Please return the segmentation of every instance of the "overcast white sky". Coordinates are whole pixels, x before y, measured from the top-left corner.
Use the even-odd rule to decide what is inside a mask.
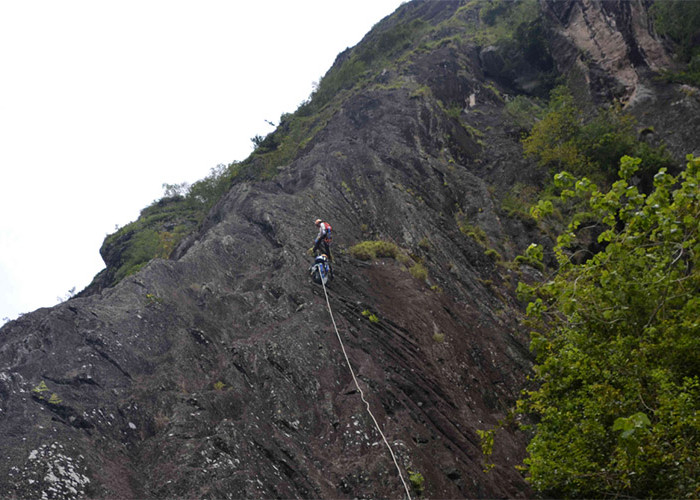
[[[205,176],[214,165],[245,159],[252,150],[251,137],[272,131],[265,119],[277,123],[282,112],[294,112],[341,51],[358,43],[373,25],[400,6],[403,0],[207,0],[191,1],[169,0],[40,0],[0,2],[0,320],[54,304],[73,287],[81,291],[104,266],[98,251],[105,236],[138,217],[140,210],[163,195],[162,183],[193,182]]]

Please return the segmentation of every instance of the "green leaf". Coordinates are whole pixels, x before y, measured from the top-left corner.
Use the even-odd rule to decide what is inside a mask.
[[[621,436],[622,439],[630,439],[638,429],[644,429],[650,426],[651,422],[647,415],[641,411],[629,417],[621,417],[616,419],[613,426],[613,431],[622,431]]]
[[[553,210],[554,210],[552,202],[548,200],[540,200],[537,204],[531,207],[530,212],[531,216],[537,219],[541,219],[541,218],[552,214]]]
[[[554,183],[557,188],[563,189],[568,188],[574,185],[575,177],[568,172],[564,171],[554,174]]]
[[[639,170],[639,166],[641,162],[641,158],[633,158],[629,156],[625,155],[620,160],[620,168],[618,174],[620,178],[628,180]]]

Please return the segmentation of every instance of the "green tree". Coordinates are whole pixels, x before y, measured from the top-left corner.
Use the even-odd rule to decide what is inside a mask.
[[[529,136],[522,141],[525,155],[536,159],[541,166],[557,171],[564,169],[575,172],[586,171],[588,160],[577,145],[577,138],[582,125],[583,119],[581,111],[575,104],[572,96],[566,87],[557,87],[552,91],[546,115],[534,125]]]
[[[689,62],[694,55],[700,55],[700,46],[698,42],[700,35],[700,2],[683,0],[665,0],[655,2],[651,9],[651,13],[658,33],[671,39],[677,45],[679,58],[684,62]]]
[[[587,205],[587,213],[578,215],[558,238],[554,251],[559,265],[555,276],[536,286],[519,285],[519,291],[529,298],[528,322],[531,327],[531,347],[537,357],[533,378],[538,388],[527,392],[518,403],[518,413],[531,416],[533,435],[523,467],[532,485],[540,492],[557,497],[698,497],[700,490],[700,328],[700,158],[688,157],[687,169],[676,178],[662,169],[654,177],[654,190],[646,196],[628,182],[640,166],[640,159],[622,157],[618,179],[607,193],[585,178],[579,180],[564,172],[556,177],[564,199],[579,198]],[[597,220],[604,230],[597,239],[605,248],[583,262],[571,257],[582,220]],[[533,212],[543,217],[552,209],[552,202],[541,202]]]
[[[186,198],[190,205],[198,208],[204,212],[208,211],[230,188],[232,172],[236,165],[236,163],[229,165],[220,164],[215,167],[210,169],[210,173],[205,178],[201,179],[190,186]]]
[[[578,175],[588,175],[610,181],[614,180],[619,159],[627,153],[642,158],[642,167],[638,173],[643,179],[649,178],[662,167],[670,167],[673,163],[663,147],[653,147],[638,139],[635,129],[636,122],[633,117],[624,113],[617,107],[601,109],[591,117],[587,118],[583,110],[577,106],[568,88],[561,86],[552,90],[546,115],[533,126],[530,135],[522,141],[525,155],[537,160],[539,165],[554,171],[566,170]]]

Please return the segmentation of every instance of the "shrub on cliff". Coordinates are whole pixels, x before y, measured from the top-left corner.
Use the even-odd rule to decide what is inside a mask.
[[[374,241],[364,241],[357,244],[350,248],[350,254],[355,258],[362,260],[373,260],[377,258],[396,258],[400,251],[397,245],[391,242],[380,240]]]
[[[525,155],[536,159],[540,165],[553,171],[566,170],[577,175],[587,175],[611,182],[615,176],[619,159],[627,153],[642,159],[642,166],[637,174],[650,184],[652,175],[663,167],[669,168],[672,164],[670,156],[666,153],[663,147],[653,147],[637,138],[634,118],[614,107],[599,110],[595,116],[587,118],[567,88],[562,86],[553,89],[545,116],[533,126],[530,135],[522,141]]]
[[[428,280],[428,270],[422,262],[418,262],[402,251],[395,243],[382,240],[367,240],[359,243],[351,247],[349,251],[352,257],[361,260],[370,261],[379,258],[390,258],[398,261],[405,266],[414,277],[422,281]]]

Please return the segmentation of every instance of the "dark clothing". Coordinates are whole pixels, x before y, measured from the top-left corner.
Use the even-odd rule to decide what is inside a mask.
[[[315,241],[313,249],[314,255],[321,253],[326,254],[329,260],[332,261],[332,257],[329,243],[322,239]]]

